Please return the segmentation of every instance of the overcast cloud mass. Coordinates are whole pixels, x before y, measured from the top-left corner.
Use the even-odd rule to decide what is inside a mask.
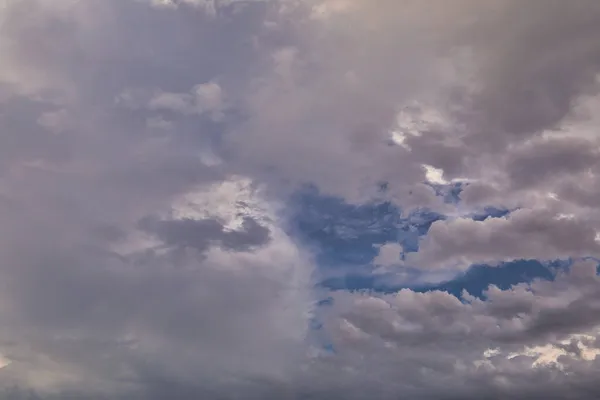
[[[382,399],[600,399],[600,149],[600,1],[587,0],[1,0],[0,9],[0,399],[160,400],[165,399]]]

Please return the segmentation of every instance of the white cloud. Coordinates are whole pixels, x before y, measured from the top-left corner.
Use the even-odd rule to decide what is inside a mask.
[[[426,172],[426,178],[428,182],[435,184],[439,184],[443,185],[448,183],[449,182],[444,179],[444,173],[442,169],[436,168],[430,165],[423,165],[424,168]]]
[[[385,268],[390,266],[397,265],[401,263],[400,256],[404,250],[402,246],[398,244],[394,243],[387,243],[380,246],[378,255],[374,258],[373,262],[374,264]]]
[[[159,92],[155,94],[147,100],[147,108],[154,111],[170,111],[182,114],[196,114],[200,115],[207,114],[213,119],[218,120],[223,118],[224,113],[226,106],[222,89],[217,83],[212,82],[195,85],[190,93],[181,93]],[[135,95],[130,91],[126,91],[117,98],[117,103],[125,105],[129,107],[137,108]]]

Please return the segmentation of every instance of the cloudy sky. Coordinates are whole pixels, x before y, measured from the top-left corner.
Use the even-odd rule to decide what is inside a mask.
[[[598,399],[600,394],[600,203],[600,1],[591,0],[1,0],[0,9],[0,399],[164,400],[361,399]]]

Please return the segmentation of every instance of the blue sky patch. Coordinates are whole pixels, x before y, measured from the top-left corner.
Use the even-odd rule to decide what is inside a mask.
[[[499,266],[475,265],[465,272],[457,275],[456,271],[427,271],[399,266],[387,272],[378,271],[373,262],[379,251],[380,246],[387,243],[400,243],[407,252],[417,252],[420,238],[427,234],[433,222],[445,219],[444,215],[425,209],[421,209],[404,216],[402,210],[389,202],[377,202],[361,205],[352,205],[338,198],[322,195],[316,188],[308,188],[294,195],[291,204],[292,215],[290,223],[292,233],[315,252],[318,269],[319,287],[329,290],[371,290],[383,293],[391,293],[406,287],[421,291],[443,290],[458,296],[465,290],[476,296],[481,296],[490,284],[506,289],[513,285],[538,279],[553,279],[556,269],[565,267],[565,262],[545,263],[534,260],[519,260],[500,264]],[[460,201],[459,195],[465,185],[458,183],[434,186],[438,194],[454,202]],[[490,218],[500,218],[509,214],[510,210],[488,207],[470,216],[475,220],[480,221]]]

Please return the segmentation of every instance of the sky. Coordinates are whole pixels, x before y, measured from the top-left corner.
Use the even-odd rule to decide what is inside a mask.
[[[1,0],[0,5],[0,400],[161,400],[224,399],[355,400],[596,399],[600,397],[600,204],[600,1],[591,0]]]

